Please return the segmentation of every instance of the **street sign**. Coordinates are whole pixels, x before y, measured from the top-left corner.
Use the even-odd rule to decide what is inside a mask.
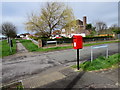
[[[108,47],[108,45],[100,45],[96,46],[92,46],[93,49],[101,48]]]
[[[93,49],[106,48],[106,59],[108,56],[108,45],[106,44],[103,45],[91,46],[91,63],[93,59]]]

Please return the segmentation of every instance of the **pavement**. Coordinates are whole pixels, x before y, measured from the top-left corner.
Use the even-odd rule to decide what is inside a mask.
[[[119,78],[120,79],[119,77],[118,79],[118,72],[120,71],[120,68],[110,69],[103,71],[99,71],[95,72],[95,71],[90,72],[86,72],[84,71],[80,72],[76,71],[77,70],[70,67],[60,67],[58,68],[60,69],[56,68],[50,70],[46,70],[43,74],[41,74],[25,79],[21,81],[23,81],[24,88],[29,88],[34,90],[35,89],[39,89],[37,88],[41,89],[41,90],[46,88],[47,89],[56,89],[71,90],[77,88],[85,89],[88,88],[95,88],[93,89],[100,88],[108,88],[117,89],[118,87],[118,80]]]

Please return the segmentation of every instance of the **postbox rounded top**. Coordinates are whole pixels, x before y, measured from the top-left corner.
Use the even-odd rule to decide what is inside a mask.
[[[73,38],[81,38],[83,36],[79,35],[74,35]]]

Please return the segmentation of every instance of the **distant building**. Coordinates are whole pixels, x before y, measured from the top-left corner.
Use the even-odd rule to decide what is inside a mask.
[[[90,30],[86,30],[87,21],[87,17],[85,16],[83,17],[83,21],[79,20],[80,19],[76,20],[76,26],[77,28],[76,29],[72,28],[70,29],[72,30],[69,30],[65,28],[64,27],[61,31],[61,36],[68,37],[72,37],[74,35],[79,34],[80,36],[80,34],[84,36],[85,38],[85,36],[90,34]]]
[[[26,33],[22,34],[16,36],[19,37],[23,39],[28,39],[29,40],[30,33],[29,35],[29,33]]]
[[[55,30],[54,32],[53,30],[52,36],[60,36],[61,34],[61,30]]]

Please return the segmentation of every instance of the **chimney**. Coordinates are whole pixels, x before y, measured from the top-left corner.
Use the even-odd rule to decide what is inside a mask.
[[[85,30],[86,28],[87,17],[85,15],[83,18],[83,24]]]

